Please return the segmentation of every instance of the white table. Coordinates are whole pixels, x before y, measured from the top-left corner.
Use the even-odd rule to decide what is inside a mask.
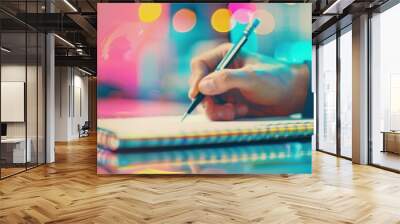
[[[25,149],[25,138],[2,138],[1,140],[1,144],[7,147],[8,147],[13,144],[13,163],[20,163],[31,162],[31,148],[32,142],[30,138],[26,138],[28,145],[27,143],[26,152]]]

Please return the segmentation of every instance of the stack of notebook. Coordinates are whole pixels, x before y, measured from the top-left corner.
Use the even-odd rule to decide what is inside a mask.
[[[293,164],[307,161],[311,162],[311,136],[313,132],[313,124],[312,120],[255,119],[226,122],[212,122],[200,115],[191,117],[181,124],[178,117],[157,117],[139,118],[101,119],[98,123],[98,166],[101,173],[193,173],[193,166],[204,167],[216,167],[222,169],[229,164],[255,164],[267,161],[271,164]],[[241,173],[239,169],[231,172],[229,173]]]

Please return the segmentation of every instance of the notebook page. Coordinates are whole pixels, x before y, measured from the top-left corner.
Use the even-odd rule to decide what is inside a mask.
[[[263,129],[276,125],[303,124],[307,126],[312,126],[312,120],[300,120],[288,119],[286,116],[283,121],[282,118],[266,118],[252,119],[233,121],[211,121],[203,115],[190,115],[184,122],[180,122],[181,116],[142,117],[114,119],[99,119],[98,124],[99,128],[110,131],[120,139],[142,139],[163,138],[185,136],[193,136],[212,133],[219,134],[228,133],[237,131]]]

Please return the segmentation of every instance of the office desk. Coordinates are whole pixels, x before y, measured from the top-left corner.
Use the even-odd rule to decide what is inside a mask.
[[[21,164],[19,163],[31,162],[31,148],[32,142],[30,138],[26,138],[27,142],[26,153],[25,152],[25,138],[4,138],[6,139],[1,139],[1,153],[2,159],[5,159],[6,163]]]
[[[400,131],[384,131],[383,134],[383,152],[390,152],[398,154],[400,154]]]

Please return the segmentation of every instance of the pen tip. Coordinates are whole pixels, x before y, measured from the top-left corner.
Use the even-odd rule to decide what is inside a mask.
[[[185,113],[181,119],[181,122],[183,122],[187,116],[188,114],[189,113]]]

